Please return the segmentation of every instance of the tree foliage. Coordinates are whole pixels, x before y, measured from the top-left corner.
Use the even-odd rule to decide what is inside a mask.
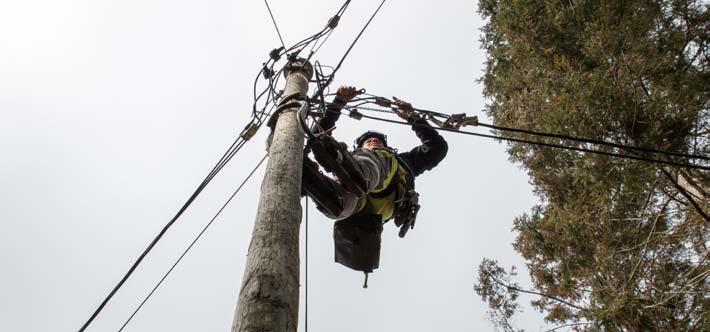
[[[557,133],[667,151],[709,156],[710,146],[710,20],[707,1],[668,1],[480,0],[479,11],[487,20],[481,41],[488,55],[483,82],[488,103],[486,111],[497,125]],[[561,325],[573,324],[574,330],[637,331],[677,331],[710,330],[708,283],[710,279],[709,191],[710,179],[708,172],[544,147],[513,143],[508,146],[509,157],[527,170],[540,204],[514,220],[514,249],[524,257],[537,298],[531,304],[546,314],[547,321]],[[505,294],[511,287],[492,287],[493,278],[504,280],[502,273],[491,260],[481,264],[477,291],[499,315],[518,309]],[[661,155],[672,160],[708,165],[708,162]],[[584,144],[548,139],[544,141],[583,148]],[[523,137],[502,132],[511,137]]]

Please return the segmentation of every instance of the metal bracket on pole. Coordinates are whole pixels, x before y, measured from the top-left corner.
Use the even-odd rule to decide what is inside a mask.
[[[308,95],[298,92],[296,92],[284,97],[279,103],[279,105],[267,122],[267,126],[274,129],[279,116],[282,112],[289,111],[297,111],[293,108],[302,106],[300,102],[308,101]],[[286,78],[293,74],[302,75],[303,79],[308,82],[312,76],[314,71],[312,65],[304,59],[298,58],[284,66],[283,72]]]
[[[294,93],[283,98],[279,103],[279,105],[274,112],[270,117],[266,125],[273,130],[280,114],[286,111],[294,111],[294,107],[300,107],[302,102],[305,102],[302,95],[299,93]]]

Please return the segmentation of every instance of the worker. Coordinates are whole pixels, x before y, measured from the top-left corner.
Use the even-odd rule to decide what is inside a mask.
[[[354,151],[349,152],[346,145],[337,141],[330,135],[341,113],[341,109],[359,93],[354,87],[345,86],[338,89],[325,114],[318,123],[317,139],[309,143],[318,165],[306,155],[304,159],[302,185],[304,193],[314,200],[318,209],[334,221],[335,261],[354,269],[368,273],[379,266],[380,241],[383,224],[392,218],[400,228],[399,236],[403,237],[413,226],[419,206],[418,195],[414,190],[414,178],[438,165],[447,153],[448,145],[442,136],[425,120],[417,116],[411,104],[395,97],[392,103],[398,115],[409,123],[422,144],[406,152],[399,153],[388,145],[386,134],[368,130],[355,140]],[[318,164],[337,177],[337,181],[320,172]]]

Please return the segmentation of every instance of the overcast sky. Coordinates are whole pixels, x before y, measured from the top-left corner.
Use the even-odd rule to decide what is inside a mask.
[[[0,207],[0,331],[74,331],[79,328],[150,242],[195,189],[250,118],[253,79],[270,50],[280,45],[263,1],[101,0],[25,0],[0,2]],[[362,289],[363,275],[333,262],[332,223],[310,206],[309,228],[309,283],[308,328],[312,331],[493,331],[486,317],[486,306],[474,292],[478,265],[484,256],[500,260],[505,266],[522,263],[511,247],[513,218],[527,211],[536,202],[524,171],[508,161],[504,145],[487,139],[444,133],[449,143],[449,155],[438,167],[416,179],[422,207],[415,228],[402,240],[393,224],[385,227],[380,268],[370,276],[369,289]],[[382,9],[338,73],[333,86],[346,84],[368,89],[370,93],[409,100],[417,107],[444,112],[477,115],[484,121],[482,87],[476,80],[482,73],[485,59],[478,42],[481,23],[474,1],[417,1],[389,0]],[[232,322],[257,205],[263,167],[229,206],[134,319],[125,331],[229,331]],[[160,242],[87,331],[116,331],[263,155],[267,128],[263,128],[221,173]],[[342,1],[269,1],[286,43],[290,45],[321,29]],[[334,65],[380,1],[353,1],[333,35],[315,58],[324,64]],[[386,131],[393,146],[408,150],[419,143],[408,127],[342,118],[333,136],[349,143],[365,129]],[[545,329],[540,315],[527,309],[517,323],[531,332]],[[304,290],[302,281],[299,331],[304,331]],[[524,268],[519,279],[524,286],[528,284]],[[305,245],[302,226],[302,253]]]

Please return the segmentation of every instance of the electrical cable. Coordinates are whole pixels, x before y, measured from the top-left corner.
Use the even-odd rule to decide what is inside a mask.
[[[332,33],[337,25],[341,15],[345,12],[351,0],[347,0],[335,15],[330,20],[336,19],[337,20],[332,27],[331,25],[331,21],[329,21],[327,26],[328,32],[311,41],[313,44],[310,51],[308,56],[305,60],[307,63],[313,56],[325,43],[330,37]],[[326,37],[316,49],[316,47],[320,38],[324,36]]]
[[[331,29],[326,35],[324,40],[321,43],[321,44],[316,47],[315,48],[316,44],[314,44],[314,48],[312,48],[311,53],[312,54],[313,54],[319,51],[320,49],[330,37],[332,33],[335,30]]]
[[[183,205],[176,214],[163,228],[133,264],[129,270],[107,296],[79,330],[82,332],[89,326],[109,301],[128,279],[146,256],[169,229],[192,203],[202,191],[217,174],[233,157],[247,141],[239,137],[229,148],[203,181]],[[276,59],[271,58],[264,63],[262,68],[257,75],[254,82],[254,104],[252,109],[253,117],[252,121],[255,121],[257,128],[262,124],[265,116],[270,115],[266,110],[267,106],[262,107],[260,114],[257,110],[257,103],[268,91],[266,106],[272,96],[276,96],[274,87],[278,82],[279,77],[282,70],[275,74],[278,76],[274,82],[273,77],[274,73],[273,69]],[[299,53],[315,40],[317,45],[317,40],[325,35],[331,29],[327,26],[317,33],[297,43],[289,49],[285,49],[285,44],[267,1],[268,0],[264,0],[284,49],[276,53],[278,57],[295,50],[294,55]],[[268,76],[269,84],[257,97],[257,84],[261,75]],[[347,0],[340,8],[336,16],[342,15],[349,4],[351,0]]]
[[[254,83],[254,104],[252,108],[252,112],[255,118],[257,118],[259,123],[263,122],[263,118],[258,115],[257,107],[258,101],[263,95],[267,91],[276,95],[274,86],[277,85],[280,78],[280,74],[283,70],[283,68],[274,74],[273,67],[276,59],[270,58],[267,62],[263,64],[263,68],[258,73]],[[311,58],[323,44],[327,41],[335,26],[331,27],[328,25],[315,34],[304,39],[287,49],[284,45],[282,39],[282,45],[284,49],[278,52],[278,57],[285,55],[289,52],[294,51],[292,55],[300,53],[312,42],[313,46],[307,60]],[[269,71],[269,86],[257,96],[257,81],[267,68]],[[340,8],[333,17],[340,17],[348,7],[351,0],[347,0]],[[325,35],[326,39],[318,46],[318,49],[312,49],[318,44],[318,40]],[[277,27],[269,6],[267,0],[265,0],[275,26],[278,33],[278,27]],[[274,61],[269,68],[268,65],[273,59]],[[276,81],[272,80],[273,76],[277,76]],[[262,116],[264,113],[262,107]]]
[[[118,331],[121,332],[150,298],[163,282],[186,255],[226,207],[263,163],[266,159],[268,155],[265,155],[242,182],[234,192],[205,226],[203,228],[195,238],[158,282],[124,323]]]
[[[147,255],[168,230],[177,220],[198,196],[214,177],[244,144],[241,141],[241,136],[234,141],[230,147],[224,154],[206,177],[178,211],[172,219],[166,224],[133,264],[126,273],[101,303],[79,330],[79,332],[83,332],[93,321],[103,309],[108,302],[129,278]]]
[[[497,130],[521,133],[538,136],[555,138],[585,143],[603,145],[626,150],[650,153],[694,159],[710,160],[710,157],[698,155],[666,151],[642,147],[638,147],[592,139],[575,137],[567,135],[541,132],[523,129],[499,126],[478,122],[477,126],[485,127]],[[354,105],[349,106],[361,110],[365,110],[388,113],[396,113],[389,109],[383,109],[368,107],[363,107],[362,105],[370,103],[369,98],[359,98],[364,102]],[[417,112],[448,119],[450,115],[422,109],[412,108]]]
[[[502,131],[506,131],[524,133],[532,135],[557,138],[587,143],[590,143],[609,146],[623,149],[660,154],[669,155],[694,159],[710,160],[710,157],[689,154],[664,151],[649,148],[629,146],[594,139],[578,138],[570,136],[558,134],[540,132],[529,130],[498,126],[479,122],[478,126],[486,127]]]
[[[586,152],[603,155],[626,159],[630,159],[655,163],[664,164],[697,169],[710,170],[710,167],[678,162],[661,160],[635,156],[582,148],[572,147],[561,145],[505,137],[485,134],[462,131],[454,129],[434,127],[430,128],[441,131],[445,131],[469,135],[503,140],[557,148],[581,152]],[[362,114],[363,118],[404,125],[417,125],[406,122],[374,117]]]
[[[268,3],[268,0],[264,0],[265,3],[270,16],[279,38],[281,42],[284,49],[286,49],[284,41],[282,37],[279,29],[272,12],[270,7]]]
[[[375,11],[371,16],[365,25],[358,34],[338,63],[335,68],[333,75],[334,75],[341,66],[345,59],[348,55],[366,29],[377,14],[385,2],[387,0],[382,0],[382,1],[378,7]]]
[[[341,58],[338,63],[333,70],[333,72],[329,75],[327,80],[319,90],[314,93],[314,97],[319,95],[322,94],[323,90],[331,84],[336,72],[340,69],[344,61],[359,39],[374,18],[376,16],[386,0],[382,0],[382,1],[363,27],[350,45],[345,53]]]

